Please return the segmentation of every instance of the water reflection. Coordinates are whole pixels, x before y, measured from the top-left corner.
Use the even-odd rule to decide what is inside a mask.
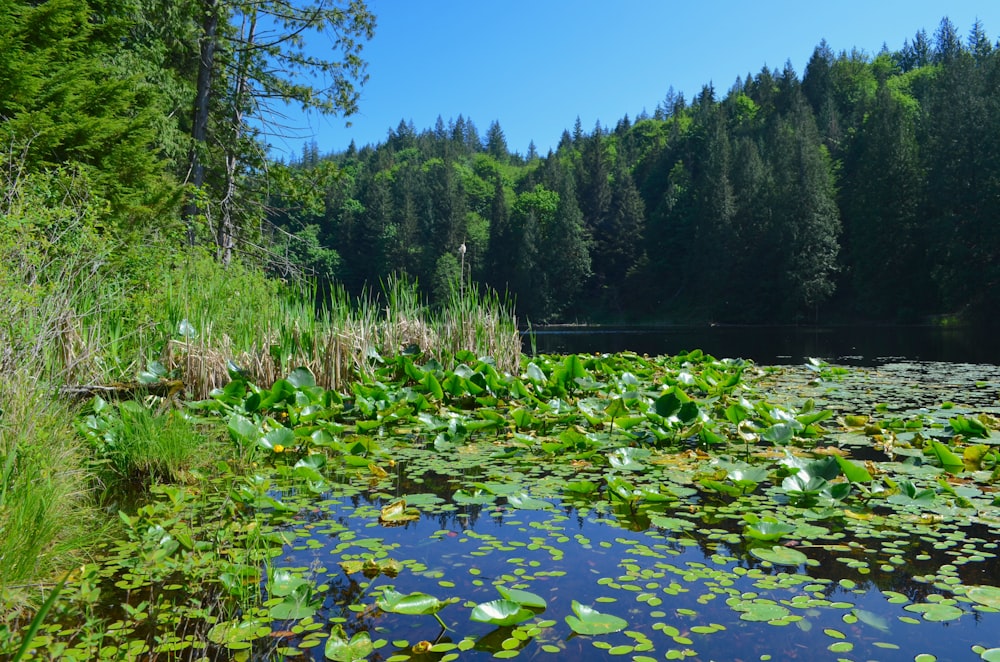
[[[979,546],[995,548],[988,529],[954,528],[919,537],[919,531],[861,534],[837,527],[827,536],[801,543],[811,562],[803,568],[764,563],[747,554],[739,514],[687,516],[696,526],[676,532],[644,523],[602,501],[550,499],[551,510],[517,510],[504,505],[473,506],[444,503],[415,521],[392,527],[377,526],[377,510],[388,502],[373,492],[328,500],[324,518],[294,529],[300,536],[279,562],[287,567],[314,568],[327,574],[328,596],[318,620],[345,619],[348,635],[364,629],[391,642],[371,659],[407,654],[418,660],[440,660],[444,653],[412,654],[413,643],[476,640],[460,659],[495,659],[515,630],[469,621],[469,606],[498,598],[496,584],[530,591],[546,599],[548,607],[533,620],[555,621],[517,644],[520,659],[621,660],[603,647],[635,646],[645,639],[653,644],[654,652],[635,651],[660,659],[674,649],[698,660],[839,659],[828,647],[840,640],[852,644],[851,659],[912,660],[916,652],[934,654],[939,660],[958,659],[975,644],[987,643],[1000,624],[1000,613],[978,613],[968,605],[962,618],[945,623],[905,622],[920,616],[886,600],[893,590],[911,602],[935,601],[949,592],[932,577],[944,563],[962,563],[959,551]],[[386,585],[404,593],[423,592],[444,600],[456,596],[462,600],[438,613],[452,632],[443,631],[433,617],[387,614],[373,608],[374,595]],[[596,637],[574,637],[564,621],[574,600],[628,620],[627,631]],[[338,562],[381,556],[397,559],[404,566],[398,576],[368,580],[342,571]],[[963,583],[992,583],[1000,571],[996,558],[957,569]],[[764,622],[742,619],[740,610],[774,604],[792,617]],[[425,476],[425,488],[433,492],[442,477]],[[323,532],[323,519],[348,526]],[[318,649],[311,659],[324,659]]]
[[[809,356],[844,365],[872,366],[900,360],[938,361],[1000,364],[1000,343],[995,342],[996,330],[932,326],[824,327],[786,326],[638,327],[601,327],[551,326],[532,330],[534,340],[526,333],[523,340],[525,351],[532,352],[532,341],[538,353],[609,353],[627,351],[650,355],[673,354],[698,348],[718,358],[746,358],[763,365],[800,364]]]

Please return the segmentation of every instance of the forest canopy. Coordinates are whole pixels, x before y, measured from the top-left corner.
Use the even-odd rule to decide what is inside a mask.
[[[10,1],[0,5],[0,132],[9,188],[4,214],[69,198],[86,204],[88,224],[128,245],[210,245],[220,263],[243,259],[284,277],[304,275],[360,293],[401,272],[417,280],[430,300],[442,300],[472,280],[513,295],[519,315],[535,322],[590,321],[730,322],[919,321],[946,314],[983,319],[1000,300],[1000,49],[978,22],[964,35],[945,17],[932,33],[920,30],[897,49],[873,54],[818,44],[801,75],[791,65],[738,76],[725,93],[708,83],[692,100],[670,89],[654,111],[586,130],[576,121],[548,154],[510,152],[499,120],[483,131],[461,115],[422,130],[403,119],[382,143],[324,153],[314,142],[288,164],[271,158],[261,123],[269,103],[295,103],[346,117],[354,112],[367,74],[361,47],[375,30],[375,17],[362,2],[201,0]],[[325,27],[338,36],[330,60],[312,60],[302,48],[304,35]],[[321,74],[316,85],[302,85],[305,70]]]

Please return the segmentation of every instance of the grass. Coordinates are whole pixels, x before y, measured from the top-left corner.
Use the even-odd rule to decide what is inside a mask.
[[[240,367],[256,384],[270,384],[300,365],[310,368],[320,386],[347,391],[352,381],[370,378],[380,360],[414,345],[449,368],[463,350],[494,358],[500,370],[516,371],[520,356],[520,335],[508,302],[470,286],[437,310],[428,306],[415,283],[394,275],[379,287],[354,298],[336,284],[320,293],[312,283],[285,283],[268,277],[260,267],[235,263],[223,269],[206,250],[181,248],[157,238],[157,228],[131,231],[148,234],[119,241],[104,223],[106,210],[78,181],[59,173],[24,176],[16,169],[0,174],[6,193],[0,197],[0,374],[0,624],[24,620],[25,610],[40,604],[57,578],[80,561],[117,520],[107,512],[115,501],[110,488],[187,480],[192,469],[218,458],[221,447],[178,412],[153,401],[92,402],[88,411],[64,394],[67,386],[130,384],[154,360],[184,382],[187,397],[200,400],[229,381],[231,368]]]
[[[99,534],[99,516],[93,505],[90,476],[85,467],[86,453],[72,426],[73,412],[41,389],[39,384],[26,383],[24,373],[0,378],[3,412],[0,418],[0,464],[3,468],[0,504],[0,595],[4,604],[29,605],[35,596],[37,584],[49,582],[57,573],[77,563]],[[16,388],[12,388],[12,378],[21,377]]]

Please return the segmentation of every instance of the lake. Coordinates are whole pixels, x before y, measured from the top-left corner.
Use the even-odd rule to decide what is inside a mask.
[[[1000,343],[996,342],[997,330],[966,327],[919,326],[732,326],[691,327],[549,326],[532,329],[535,349],[540,353],[611,353],[628,350],[650,355],[671,354],[698,348],[718,358],[739,358],[750,359],[761,365],[801,364],[808,356],[843,365],[872,366],[902,360],[1000,364]],[[525,352],[532,352],[532,338],[526,333],[524,337]]]

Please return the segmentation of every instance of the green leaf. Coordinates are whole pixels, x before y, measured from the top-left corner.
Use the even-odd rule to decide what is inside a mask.
[[[625,629],[628,625],[627,621],[617,616],[602,613],[573,599],[571,607],[576,616],[566,616],[565,620],[572,630],[578,634],[585,635],[594,635],[614,633]]]
[[[268,585],[268,591],[270,595],[281,597],[291,595],[298,587],[309,584],[309,580],[295,574],[290,570],[279,568],[275,568],[271,573]]]
[[[509,588],[504,586],[497,586],[497,590],[503,598],[513,601],[525,607],[537,609],[544,609],[548,606],[544,598],[534,593],[525,590]]]
[[[744,528],[744,534],[754,539],[764,541],[769,541],[778,540],[786,534],[796,531],[797,526],[788,524],[769,517],[764,517],[758,521],[750,523]]]
[[[358,632],[348,640],[342,626],[338,625],[334,626],[325,646],[324,654],[327,659],[336,662],[357,662],[367,659],[374,649],[370,636],[366,631]]]
[[[247,418],[239,414],[234,414],[229,418],[228,429],[233,440],[239,442],[252,442],[260,435],[260,431],[257,425]]]
[[[283,448],[293,448],[296,444],[296,438],[292,429],[281,427],[272,430],[258,440],[258,444],[262,447],[268,450],[274,450],[275,447],[280,446]]]
[[[929,444],[931,453],[938,459],[942,467],[946,472],[954,474],[962,472],[965,468],[962,458],[940,442],[932,439]]]
[[[612,450],[608,455],[609,464],[612,468],[629,471],[635,471],[642,470],[645,466],[644,461],[649,455],[649,451],[646,449],[630,447],[623,447]]]
[[[985,586],[974,586],[969,589],[966,594],[968,598],[980,604],[1000,610],[1000,588],[993,586],[983,585]]]
[[[526,375],[529,380],[536,384],[541,384],[546,383],[547,379],[543,371],[533,362],[529,362],[526,368]]]
[[[296,388],[311,387],[316,386],[315,378],[311,371],[306,367],[298,367],[291,372],[287,378],[287,380],[292,386]]]
[[[421,383],[430,395],[439,400],[443,399],[444,392],[438,380],[432,372],[427,372],[424,377]]]
[[[764,430],[761,434],[761,438],[776,445],[784,445],[789,443],[792,439],[794,435],[794,429],[787,423],[777,423]]]
[[[507,503],[514,508],[522,510],[548,510],[554,508],[553,504],[544,500],[531,497],[524,493],[518,494],[511,494],[507,496]]]
[[[677,414],[680,410],[683,403],[676,393],[674,388],[671,388],[654,401],[654,409],[656,414],[665,418],[668,418]]]
[[[759,559],[770,562],[777,565],[796,566],[803,564],[808,560],[808,557],[800,551],[787,547],[777,545],[769,548],[754,548],[750,550],[750,554]]]
[[[478,622],[488,623],[502,627],[514,625],[534,617],[534,612],[515,601],[507,599],[498,599],[478,604],[474,607],[470,615],[470,620]]]
[[[382,597],[377,600],[377,605],[382,611],[407,615],[430,615],[435,614],[445,607],[457,601],[457,597],[442,601],[435,597],[424,593],[416,592],[408,594],[403,594],[387,587],[383,590]]]
[[[259,620],[232,620],[218,623],[211,628],[207,634],[207,638],[214,643],[232,648],[237,647],[242,648],[242,646],[233,646],[255,640],[265,635],[270,630]]]
[[[834,456],[844,475],[850,482],[870,482],[873,478],[864,467],[849,460],[838,456]]]

